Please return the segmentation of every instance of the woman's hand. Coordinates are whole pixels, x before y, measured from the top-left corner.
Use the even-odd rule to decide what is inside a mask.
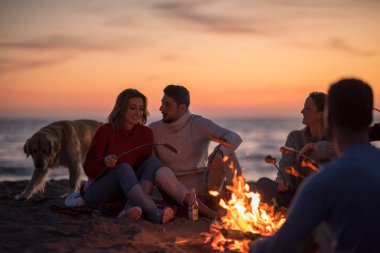
[[[117,161],[117,156],[115,155],[108,155],[104,157],[104,161],[106,165],[106,166],[111,168],[115,166]]]
[[[317,145],[314,143],[308,143],[306,144],[305,144],[303,148],[298,152],[303,155],[309,156],[311,152],[317,151]],[[300,158],[299,156],[298,159]]]
[[[288,188],[286,184],[283,180],[280,180],[277,185],[278,190],[282,192],[286,192],[288,189]]]

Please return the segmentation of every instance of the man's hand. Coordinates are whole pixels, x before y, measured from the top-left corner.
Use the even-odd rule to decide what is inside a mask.
[[[117,161],[117,156],[115,155],[108,155],[104,157],[104,161],[106,165],[106,166],[111,168],[115,166]]]
[[[223,164],[223,152],[221,150],[217,149],[208,157],[208,163],[207,168],[211,170],[214,169],[216,169],[222,166]]]

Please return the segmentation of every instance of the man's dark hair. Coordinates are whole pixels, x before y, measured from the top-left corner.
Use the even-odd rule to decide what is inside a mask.
[[[330,126],[336,126],[342,128],[354,130],[360,130],[368,128],[372,121],[373,99],[373,95],[372,88],[366,83],[357,79],[343,79],[331,85],[328,92],[328,121]]]
[[[185,104],[187,108],[189,107],[190,103],[190,94],[188,90],[184,87],[180,85],[168,85],[164,90],[164,94],[174,99],[178,105]]]

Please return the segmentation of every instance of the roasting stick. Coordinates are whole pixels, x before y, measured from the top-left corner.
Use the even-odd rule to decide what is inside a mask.
[[[177,154],[179,153],[179,150],[178,150],[169,144],[165,143],[146,143],[148,144],[143,144],[130,149],[123,152],[117,156],[117,160],[118,159],[123,156],[127,154],[143,147],[150,146],[156,146],[161,145],[165,147],[173,152]],[[95,181],[105,174],[109,169],[105,168],[97,177],[95,177],[94,181]]]
[[[210,140],[218,143],[228,148],[232,148],[232,144],[230,143],[226,140],[225,139],[214,136],[212,136]],[[221,185],[219,187],[216,191],[209,191],[209,194],[215,197],[219,195],[222,189],[223,189],[224,181],[222,181]],[[224,156],[223,158],[223,162],[225,162]]]
[[[178,150],[171,145],[166,143],[146,143],[148,144],[143,144],[135,147],[131,149],[125,151],[117,156],[117,160],[118,159],[122,156],[129,153],[134,151],[143,147],[150,146],[158,146],[160,145],[165,147],[173,152],[177,154],[179,153],[179,150]]]
[[[277,164],[276,159],[269,155],[265,157],[264,160],[266,163],[274,165],[278,171],[284,183],[286,183],[285,177],[283,173],[279,168]]]
[[[232,148],[232,144],[230,143],[226,140],[225,139],[214,136],[212,136],[211,139],[211,141],[213,141],[222,145],[229,149]],[[219,186],[217,190],[213,190],[213,191],[210,190],[208,194],[214,197],[216,197],[220,195],[224,185],[224,181],[222,181],[220,186]],[[219,213],[219,209],[220,207],[218,204],[217,211],[216,210],[218,216]],[[223,156],[223,163],[225,163],[226,162]],[[217,222],[217,218],[216,216],[214,222]]]
[[[283,153],[289,153],[287,154],[295,153],[305,158],[311,162],[317,165],[319,164],[314,160],[298,151],[292,148],[285,146],[284,146],[280,148],[280,152]]]

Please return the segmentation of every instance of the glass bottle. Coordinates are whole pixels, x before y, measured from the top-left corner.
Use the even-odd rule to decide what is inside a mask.
[[[195,189],[193,188],[190,193],[190,201],[188,207],[188,218],[193,221],[198,221],[198,211],[199,213],[198,206],[197,198],[196,196]]]

